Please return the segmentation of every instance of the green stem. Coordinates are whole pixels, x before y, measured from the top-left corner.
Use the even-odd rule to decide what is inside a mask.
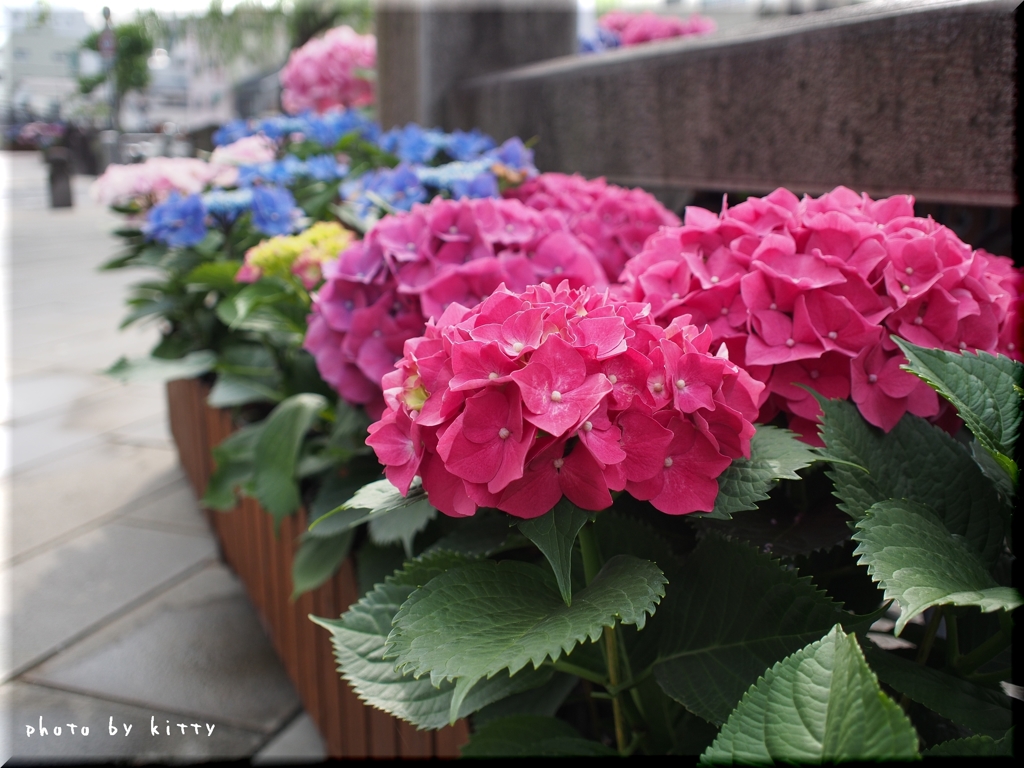
[[[948,667],[955,667],[960,657],[957,622],[957,618],[953,608],[949,608],[946,613],[946,658]]]
[[[934,610],[926,628],[924,637],[920,646],[916,659],[916,663],[922,665],[926,665],[938,629],[942,618],[943,610],[941,606]],[[902,694],[900,701],[901,707],[906,711],[910,705],[910,699],[906,694]]]
[[[618,688],[609,688],[609,692],[613,695],[628,691],[632,689],[651,676],[653,672],[653,665],[642,672],[639,676],[631,678],[631,679],[623,683]]]
[[[919,649],[916,660],[918,664],[926,664],[940,624],[942,619],[943,611],[943,607],[939,606],[934,611],[925,630],[925,634]]]
[[[1001,630],[975,649],[959,659],[955,669],[958,673],[965,676],[971,673],[992,659],[1010,645],[1011,639],[1009,634]]]
[[[632,755],[641,743],[642,738],[640,734],[634,734],[633,738],[628,746],[625,751],[622,751],[622,756],[627,757]]]
[[[990,685],[1010,680],[1012,673],[1012,669],[1008,668],[994,672],[967,676],[968,681],[981,685]]]
[[[1013,623],[1011,614],[1007,611],[1001,610],[996,614],[1000,624],[1001,631],[1005,633],[1008,637],[1012,637]]]
[[[590,584],[598,574],[601,566],[600,551],[592,523],[588,522],[579,532],[579,538],[586,582]],[[604,646],[608,674],[609,692],[618,690],[621,682],[619,667],[618,647],[617,638],[614,627],[605,627],[603,632]],[[629,745],[626,736],[626,724],[620,694],[613,693],[612,703],[616,741],[620,754],[624,754]]]
[[[583,679],[601,686],[607,688],[609,687],[609,682],[606,678],[599,674],[583,667],[561,660],[546,662],[557,671],[577,676]]]

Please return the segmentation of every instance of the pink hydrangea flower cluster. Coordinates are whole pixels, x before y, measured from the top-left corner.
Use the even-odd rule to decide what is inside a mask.
[[[544,173],[504,192],[504,197],[518,199],[536,210],[556,210],[565,215],[571,231],[594,252],[601,263],[610,282],[616,282],[626,262],[640,252],[645,241],[662,226],[679,226],[679,219],[648,193],[640,189],[628,189],[607,183],[604,178],[588,180],[577,174]]]
[[[280,76],[282,87],[282,105],[291,115],[307,110],[322,112],[334,107],[357,107],[374,103],[374,82],[370,71],[376,67],[376,38],[372,35],[360,35],[347,25],[329,31],[321,38],[312,40],[292,52]]]
[[[105,205],[126,205],[134,203],[147,208],[163,200],[174,191],[186,196],[199,193],[211,185],[224,186],[232,184],[237,173],[235,168],[192,158],[154,157],[142,163],[125,165],[111,164],[92,185],[91,194],[96,201]]]
[[[250,165],[255,165],[272,161],[276,158],[277,152],[276,145],[272,140],[265,136],[259,134],[241,138],[232,143],[214,148],[209,161],[215,164],[235,166]]]
[[[900,368],[905,359],[890,337],[892,333],[918,345],[951,350],[983,350],[1020,359],[1022,273],[1006,258],[971,249],[946,227],[913,214],[913,198],[904,195],[876,201],[841,186],[817,199],[801,199],[781,188],[763,198],[751,198],[716,215],[700,208],[687,208],[683,227],[661,230],[623,270],[624,297],[651,303],[653,316],[665,327],[679,316],[690,316],[696,325],[708,324],[715,344],[726,343],[732,359],[765,384],[760,421],[767,421],[780,411],[790,415],[790,426],[815,443],[820,406],[800,384],[830,398],[852,398],[868,422],[889,431],[907,411],[952,427],[956,417],[926,384]]]
[[[598,22],[601,27],[617,34],[623,47],[664,39],[703,34],[713,32],[717,27],[713,19],[694,13],[687,19],[669,15],[661,15],[648,11],[637,13],[622,11],[612,11],[601,17]]]
[[[387,412],[371,427],[367,443],[373,447],[390,481],[406,494],[414,476],[420,476],[431,503],[448,516],[469,516],[479,507],[495,507],[522,519],[547,513],[564,496],[583,509],[600,510],[612,505],[611,491],[624,490],[670,515],[712,510],[718,491],[716,479],[738,456],[748,456],[761,385],[722,354],[711,355],[712,332],[700,331],[682,316],[664,328],[653,321],[645,304],[614,300],[594,288],[571,289],[565,281],[555,289],[544,283],[519,293],[502,288],[471,310],[454,303],[421,336],[406,342],[404,357],[384,379]]]
[[[321,376],[348,402],[367,405],[369,412],[379,414],[383,407],[381,381],[401,357],[405,341],[420,335],[428,318],[438,318],[451,303],[473,306],[503,283],[517,291],[546,280],[556,282],[564,278],[573,286],[607,286],[602,268],[591,251],[569,232],[564,219],[558,212],[533,210],[516,200],[435,198],[429,205],[415,205],[410,212],[387,216],[380,220],[366,236],[343,252],[337,261],[323,264],[324,284],[315,299],[304,346],[315,356]]]

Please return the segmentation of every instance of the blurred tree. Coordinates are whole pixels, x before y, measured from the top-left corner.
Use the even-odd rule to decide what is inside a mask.
[[[116,42],[116,52],[110,72],[114,91],[111,106],[113,125],[118,126],[121,103],[125,94],[132,90],[142,90],[148,86],[150,79],[148,59],[153,50],[153,39],[146,18],[141,17],[132,22],[113,26]],[[84,94],[88,94],[107,78],[106,74],[93,77],[79,78],[79,89]],[[97,31],[89,35],[82,43],[83,48],[99,51],[99,40],[101,32]]]
[[[370,0],[298,0],[294,4],[289,19],[291,48],[299,48],[311,39],[332,28],[345,24],[354,28],[357,32],[366,33],[372,26],[373,15]]]

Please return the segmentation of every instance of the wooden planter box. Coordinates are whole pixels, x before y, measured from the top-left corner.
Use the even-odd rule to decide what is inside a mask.
[[[292,565],[297,538],[307,527],[305,510],[284,520],[276,537],[271,518],[253,499],[245,499],[229,513],[208,512],[220,545],[222,558],[239,576],[305,707],[324,738],[330,758],[457,757],[460,746],[468,740],[468,728],[464,721],[438,731],[422,731],[381,711],[364,705],[336,671],[329,633],[308,620],[309,614],[336,618],[360,597],[352,560],[345,561],[332,580],[290,602]],[[234,430],[230,412],[211,408],[205,403],[210,388],[199,380],[177,380],[167,383],[169,421],[182,466],[198,498],[202,497],[213,466],[211,450]]]

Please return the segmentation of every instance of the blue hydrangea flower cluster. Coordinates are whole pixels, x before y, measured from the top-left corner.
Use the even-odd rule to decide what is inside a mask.
[[[507,171],[532,175],[537,172],[533,162],[533,152],[518,138],[510,139],[499,147],[494,147],[488,136],[463,133],[458,138],[468,144],[475,142],[477,147],[486,146],[480,138],[490,141],[491,148],[469,160],[456,161],[437,166],[433,166],[405,161],[393,169],[378,169],[342,186],[342,195],[353,207],[357,216],[364,218],[382,203],[396,210],[409,211],[414,203],[427,201],[441,192],[455,198],[499,197],[500,191],[496,166],[501,166]],[[433,141],[428,135],[444,133],[420,130],[428,136],[422,143]],[[414,136],[407,125],[405,136]]]
[[[207,212],[219,223],[225,225],[233,223],[242,214],[251,209],[253,198],[252,189],[244,188],[235,190],[215,189],[203,195],[202,200]]]
[[[347,164],[340,163],[331,155],[319,155],[308,158],[304,161],[293,155],[286,155],[283,159],[275,161],[239,167],[238,186],[249,187],[259,183],[267,183],[283,185],[289,184],[302,177],[322,181],[332,181],[343,178],[347,175],[349,168]]]
[[[207,212],[200,195],[195,194],[184,197],[175,191],[164,202],[150,209],[144,231],[147,238],[172,247],[188,247],[196,245],[204,239],[207,230],[205,221]]]
[[[428,198],[427,189],[420,182],[415,169],[408,164],[403,163],[392,169],[384,168],[371,171],[357,179],[342,185],[342,196],[353,205],[357,216],[365,218],[382,204],[396,210],[409,211],[414,203],[425,202]]]
[[[252,223],[257,230],[269,236],[274,236],[292,233],[299,228],[304,213],[297,206],[294,198],[288,190],[282,187],[260,186],[252,189]]]
[[[206,236],[208,225],[224,227],[231,224],[247,211],[251,211],[253,228],[265,235],[272,236],[291,233],[302,227],[304,214],[289,190],[282,187],[265,185],[257,187],[232,190],[213,190],[203,195],[196,194],[185,197],[173,192],[166,200],[150,209],[144,231],[147,239],[178,248],[195,246]]]
[[[495,148],[495,140],[476,129],[468,132],[457,130],[449,134],[437,129],[425,129],[413,122],[402,128],[395,128],[381,135],[378,143],[381,148],[395,155],[403,162],[414,164],[425,164],[435,161],[442,152],[450,159],[458,161],[469,161],[480,157],[485,153]]]
[[[621,46],[621,40],[618,34],[612,31],[598,26],[594,34],[587,36],[580,36],[578,40],[578,49],[581,54],[592,53],[596,53],[617,48]]]
[[[325,147],[334,147],[340,139],[352,132],[357,132],[367,141],[376,142],[380,135],[380,127],[359,110],[332,110],[322,114],[306,113],[295,116],[284,115],[255,120],[235,120],[225,124],[214,133],[213,141],[216,146],[226,145],[245,137],[262,133],[271,139],[277,141],[295,134],[299,134]]]

